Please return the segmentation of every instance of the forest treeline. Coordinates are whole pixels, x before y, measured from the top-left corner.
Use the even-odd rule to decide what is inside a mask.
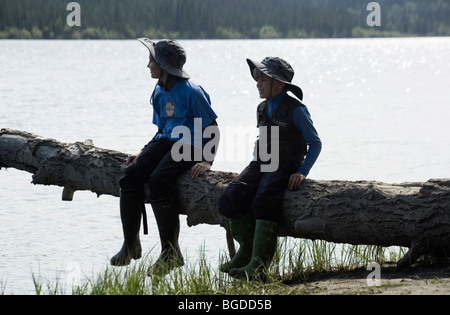
[[[68,26],[67,18],[71,11],[67,10],[68,0],[0,0],[0,38],[69,39],[125,39],[143,36],[155,38],[204,39],[273,38],[326,38],[396,36],[450,36],[450,0],[382,0],[376,1],[381,7],[381,26],[368,26],[367,19],[372,12],[367,9],[370,0],[204,0],[79,0],[81,26]]]

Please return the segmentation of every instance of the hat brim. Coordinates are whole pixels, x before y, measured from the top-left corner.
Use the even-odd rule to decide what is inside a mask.
[[[270,74],[266,66],[263,64],[259,62],[250,59],[246,59],[250,69],[251,75],[256,82],[256,78],[254,76],[254,72],[255,68],[257,69],[269,77],[286,84],[286,89],[290,91],[297,97],[302,101],[303,99],[303,92],[301,88],[289,82]]]
[[[166,60],[161,60],[155,59],[156,61],[163,70],[172,75],[179,78],[186,79],[190,78],[189,74],[185,71],[174,66],[168,62],[164,61]]]
[[[156,60],[155,55],[155,47],[154,49],[155,43],[153,42],[148,38],[138,38],[138,39],[143,45],[147,47],[153,59]]]
[[[186,79],[190,78],[189,74],[183,70],[177,68],[172,65],[164,60],[159,60],[156,55],[155,48],[155,43],[153,42],[148,38],[138,38],[138,39],[143,45],[147,47],[152,57],[161,68],[168,73],[176,77]]]

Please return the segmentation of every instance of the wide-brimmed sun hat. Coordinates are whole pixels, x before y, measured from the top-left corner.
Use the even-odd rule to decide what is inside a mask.
[[[176,77],[187,79],[190,77],[183,69],[183,67],[186,61],[186,53],[184,49],[177,41],[173,40],[166,39],[153,43],[150,39],[146,38],[138,38],[138,40],[148,48],[152,57],[161,68],[168,73]]]
[[[286,84],[286,89],[290,91],[301,100],[303,100],[303,92],[301,88],[291,83],[295,73],[293,69],[290,64],[283,59],[276,57],[267,57],[261,62],[254,61],[247,58],[247,62],[250,68],[251,76],[256,80],[254,73],[255,68],[262,72],[264,74],[274,79]]]

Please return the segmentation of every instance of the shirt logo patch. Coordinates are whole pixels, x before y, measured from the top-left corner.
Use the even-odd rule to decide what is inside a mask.
[[[175,108],[174,103],[169,101],[165,104],[165,108],[164,109],[166,117],[174,117],[175,115]]]

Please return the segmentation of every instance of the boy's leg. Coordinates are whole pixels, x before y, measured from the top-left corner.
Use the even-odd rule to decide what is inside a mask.
[[[230,228],[232,236],[239,244],[239,248],[235,256],[230,260],[221,265],[219,269],[223,272],[228,272],[234,268],[239,268],[248,264],[252,256],[252,249],[255,225],[255,220],[252,213],[252,202],[257,190],[261,175],[258,162],[251,162],[236,180],[229,184],[219,199],[219,210],[225,217],[229,218]]]
[[[276,171],[272,172],[263,173],[258,189],[253,202],[252,209],[254,215],[257,220],[265,220],[278,222],[282,209],[282,203],[286,189],[287,189],[290,176],[296,172],[299,166],[299,163],[295,161],[280,161],[279,167]]]
[[[262,174],[260,171],[260,163],[253,161],[247,166],[235,180],[228,185],[222,194],[219,199],[219,211],[226,217],[230,219],[236,219],[248,214],[252,214],[252,203],[258,189]]]
[[[256,219],[256,224],[252,250],[252,257],[249,263],[245,267],[231,269],[229,273],[232,277],[243,278],[247,277],[254,280],[263,281],[268,280],[265,272],[269,267],[275,253],[277,242],[277,223],[281,213],[281,207],[284,194],[288,184],[289,178],[298,168],[298,162],[287,162],[281,163],[277,171],[265,173],[262,176],[259,187],[253,202],[253,213]]]

